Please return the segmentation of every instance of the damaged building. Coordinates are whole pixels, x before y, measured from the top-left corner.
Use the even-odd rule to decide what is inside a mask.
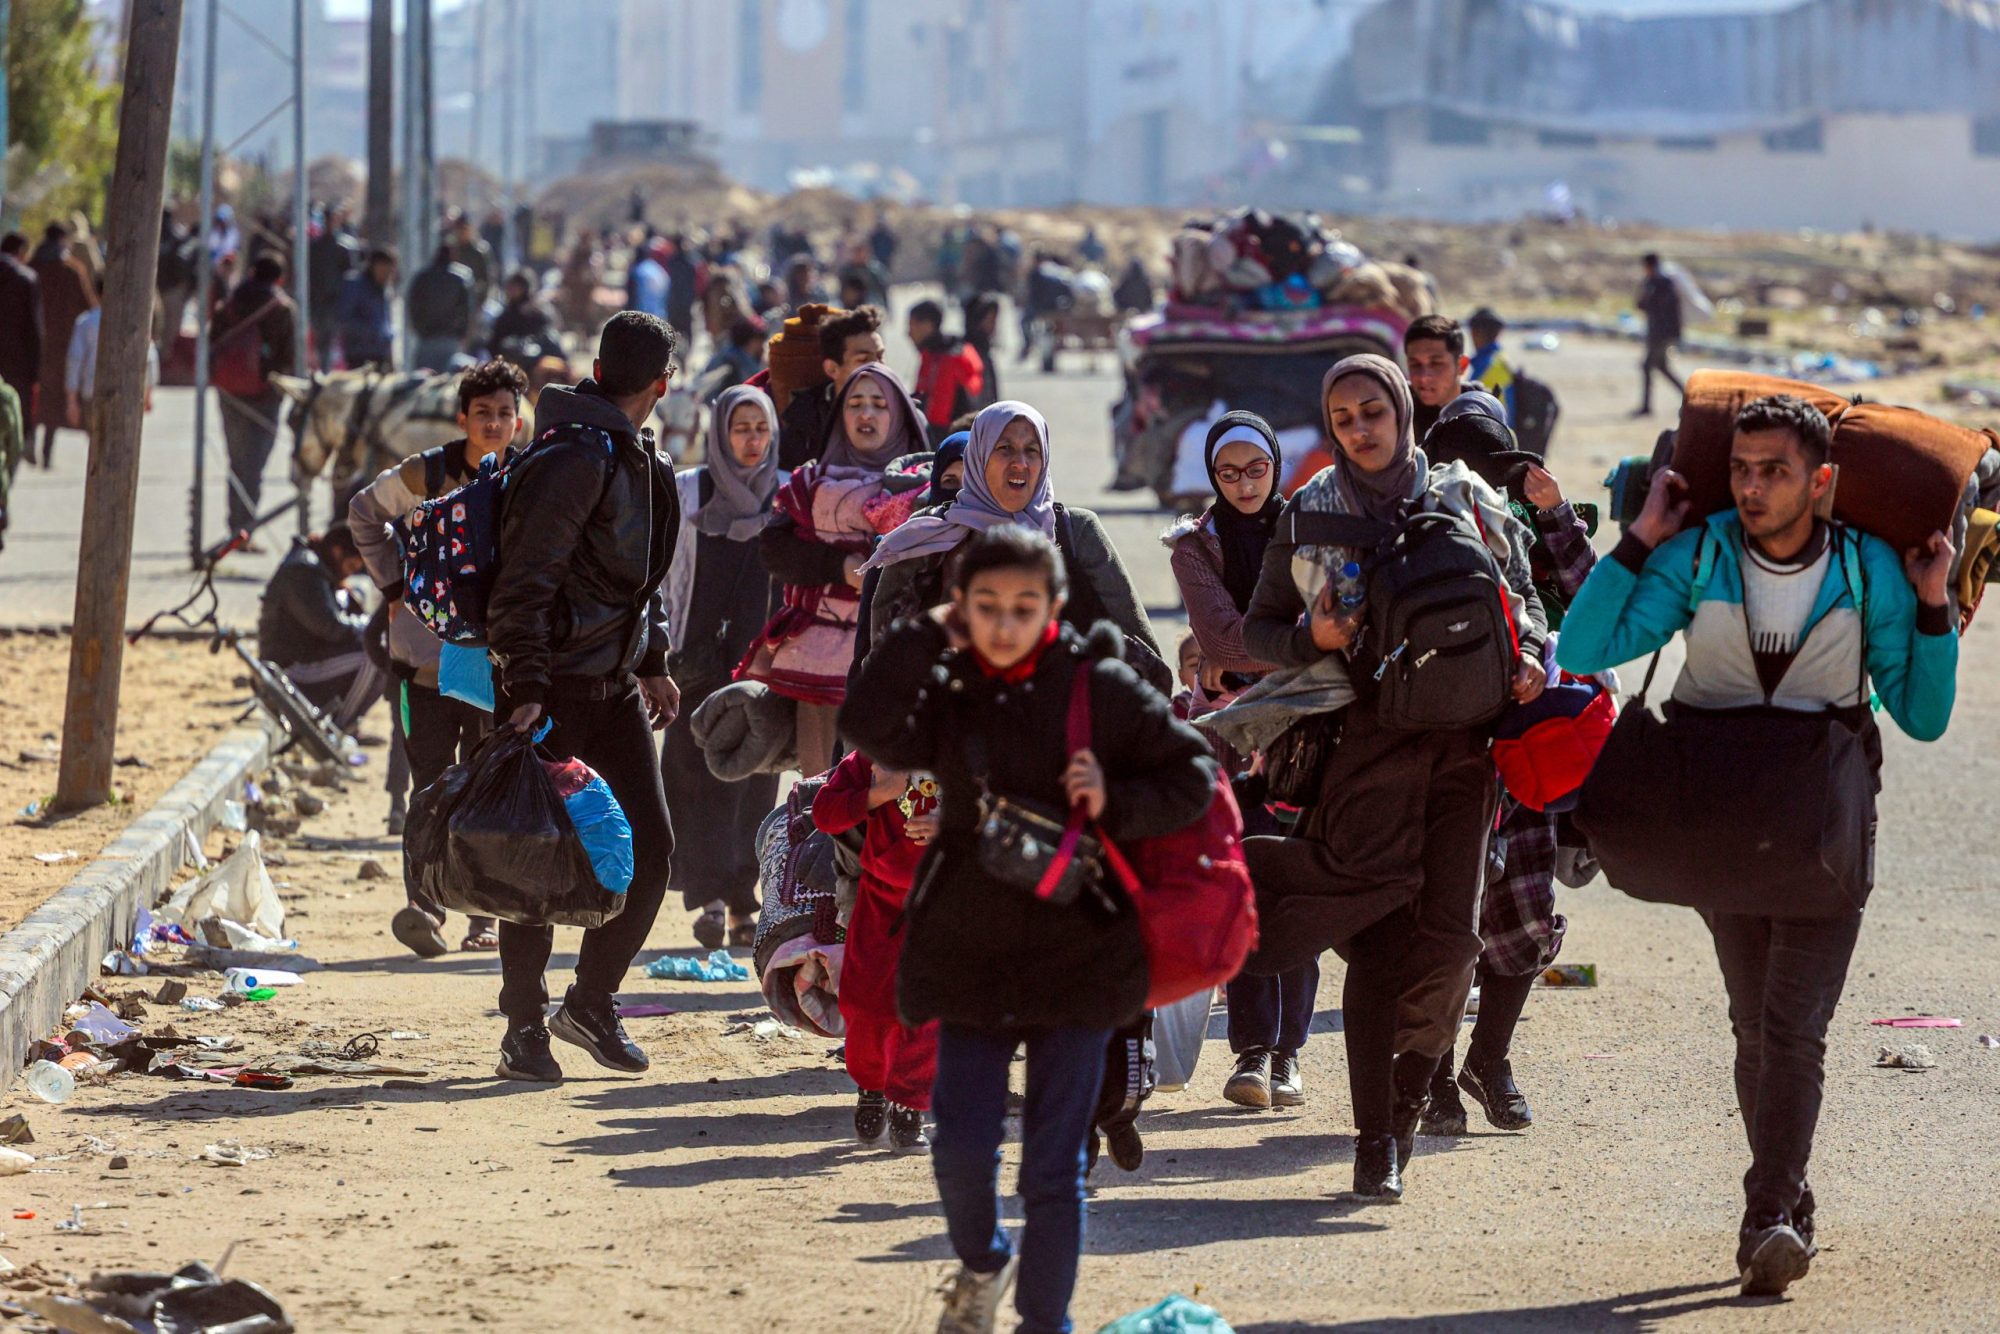
[[[1980,238],[2000,234],[2000,0],[1806,0],[1780,5],[1744,0],[1728,9],[1613,14],[1584,0],[1390,0],[1360,18],[1337,99],[1363,130],[1357,164],[1368,176],[1374,205],[1387,211],[1462,218],[1508,218],[1568,205],[1588,215],[1729,228],[1880,227]]]

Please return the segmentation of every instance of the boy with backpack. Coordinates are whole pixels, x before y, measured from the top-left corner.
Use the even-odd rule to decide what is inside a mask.
[[[502,459],[518,434],[520,400],[528,385],[523,371],[507,362],[493,359],[463,373],[457,388],[459,439],[415,455],[386,470],[354,496],[349,505],[349,523],[366,569],[389,605],[388,649],[397,683],[391,705],[408,760],[412,791],[427,789],[454,760],[466,760],[491,727],[490,715],[472,704],[440,693],[439,669],[443,643],[406,601],[401,550],[393,525],[423,502],[456,491],[476,476],[486,458]],[[420,957],[437,957],[448,950],[442,933],[445,911],[418,894],[406,865],[407,904],[391,919],[394,937]],[[494,950],[499,943],[492,918],[470,917],[461,949]],[[400,790],[392,796],[390,833],[400,833],[405,801]]]

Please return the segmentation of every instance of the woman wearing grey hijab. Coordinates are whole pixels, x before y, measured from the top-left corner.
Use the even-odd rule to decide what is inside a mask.
[[[1344,1038],[1356,1127],[1354,1192],[1365,1197],[1398,1198],[1433,1073],[1455,1037],[1481,947],[1478,906],[1497,794],[1488,727],[1417,731],[1392,730],[1376,717],[1369,670],[1347,673],[1361,701],[1337,710],[1338,739],[1321,769],[1318,799],[1302,810],[1291,838],[1250,838],[1244,845],[1258,895],[1262,944],[1248,971],[1275,974],[1332,947],[1349,961],[1343,996]],[[1345,358],[1328,372],[1322,387],[1323,422],[1337,459],[1290,499],[1269,547],[1242,631],[1251,655],[1280,667],[1311,668],[1333,654],[1352,662],[1360,619],[1337,607],[1331,573],[1365,554],[1349,548],[1303,546],[1288,537],[1293,513],[1363,516],[1396,527],[1418,511],[1449,513],[1477,530],[1506,580],[1508,608],[1519,650],[1513,698],[1526,703],[1542,691],[1544,622],[1528,564],[1528,534],[1498,495],[1459,461],[1432,469],[1414,438],[1412,394],[1400,368],[1382,356]]]
[[[773,587],[762,561],[760,542],[777,485],[778,417],[772,400],[760,389],[740,384],[723,392],[714,404],[707,437],[706,463],[678,473],[682,522],[672,564],[660,595],[666,599],[671,649],[670,671],[682,690],[682,707],[663,744],[661,768],[670,811],[680,811],[670,882],[689,910],[699,910],[693,933],[705,948],[753,942],[758,874],[753,840],[758,823],[776,805],[777,775],[757,775],[731,784],[713,776],[691,729],[694,712],[709,695],[724,685],[773,611]]]

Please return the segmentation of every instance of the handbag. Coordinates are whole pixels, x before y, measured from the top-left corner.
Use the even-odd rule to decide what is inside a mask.
[[[1865,706],[1814,713],[1761,706],[1713,711],[1669,700],[1657,718],[1644,704],[1660,659],[1656,652],[1637,696],[1622,712],[1581,791],[1573,820],[1613,887],[1637,899],[1695,908],[1706,913],[1745,913],[1786,920],[1824,919],[1860,910],[1872,886],[1876,793],[1879,789],[1880,736]]]
[[[970,771],[981,786],[974,858],[982,870],[995,881],[1059,906],[1071,905],[1088,892],[1107,913],[1116,913],[1116,906],[1103,888],[1102,843],[1086,829],[1087,822],[1080,804],[1061,814],[1024,799],[999,795],[987,788],[988,756],[984,738],[976,734],[966,737],[966,757]]]
[[[1311,715],[1293,723],[1265,748],[1263,771],[1267,786],[1267,801],[1297,808],[1309,808],[1319,802],[1326,767],[1339,741],[1344,711]]]

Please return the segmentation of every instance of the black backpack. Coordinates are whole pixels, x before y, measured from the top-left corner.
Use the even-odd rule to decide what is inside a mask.
[[[1360,549],[1366,587],[1362,632],[1351,655],[1356,687],[1365,697],[1372,685],[1379,722],[1398,730],[1453,730],[1481,726],[1497,717],[1508,701],[1519,651],[1500,566],[1471,521],[1441,512],[1418,512],[1396,525],[1354,516],[1292,512],[1277,539],[1303,545],[1339,545]]]
[[[1512,426],[1520,449],[1546,460],[1553,433],[1560,415],[1560,409],[1554,394],[1547,384],[1516,368],[1511,386],[1512,394]]]

